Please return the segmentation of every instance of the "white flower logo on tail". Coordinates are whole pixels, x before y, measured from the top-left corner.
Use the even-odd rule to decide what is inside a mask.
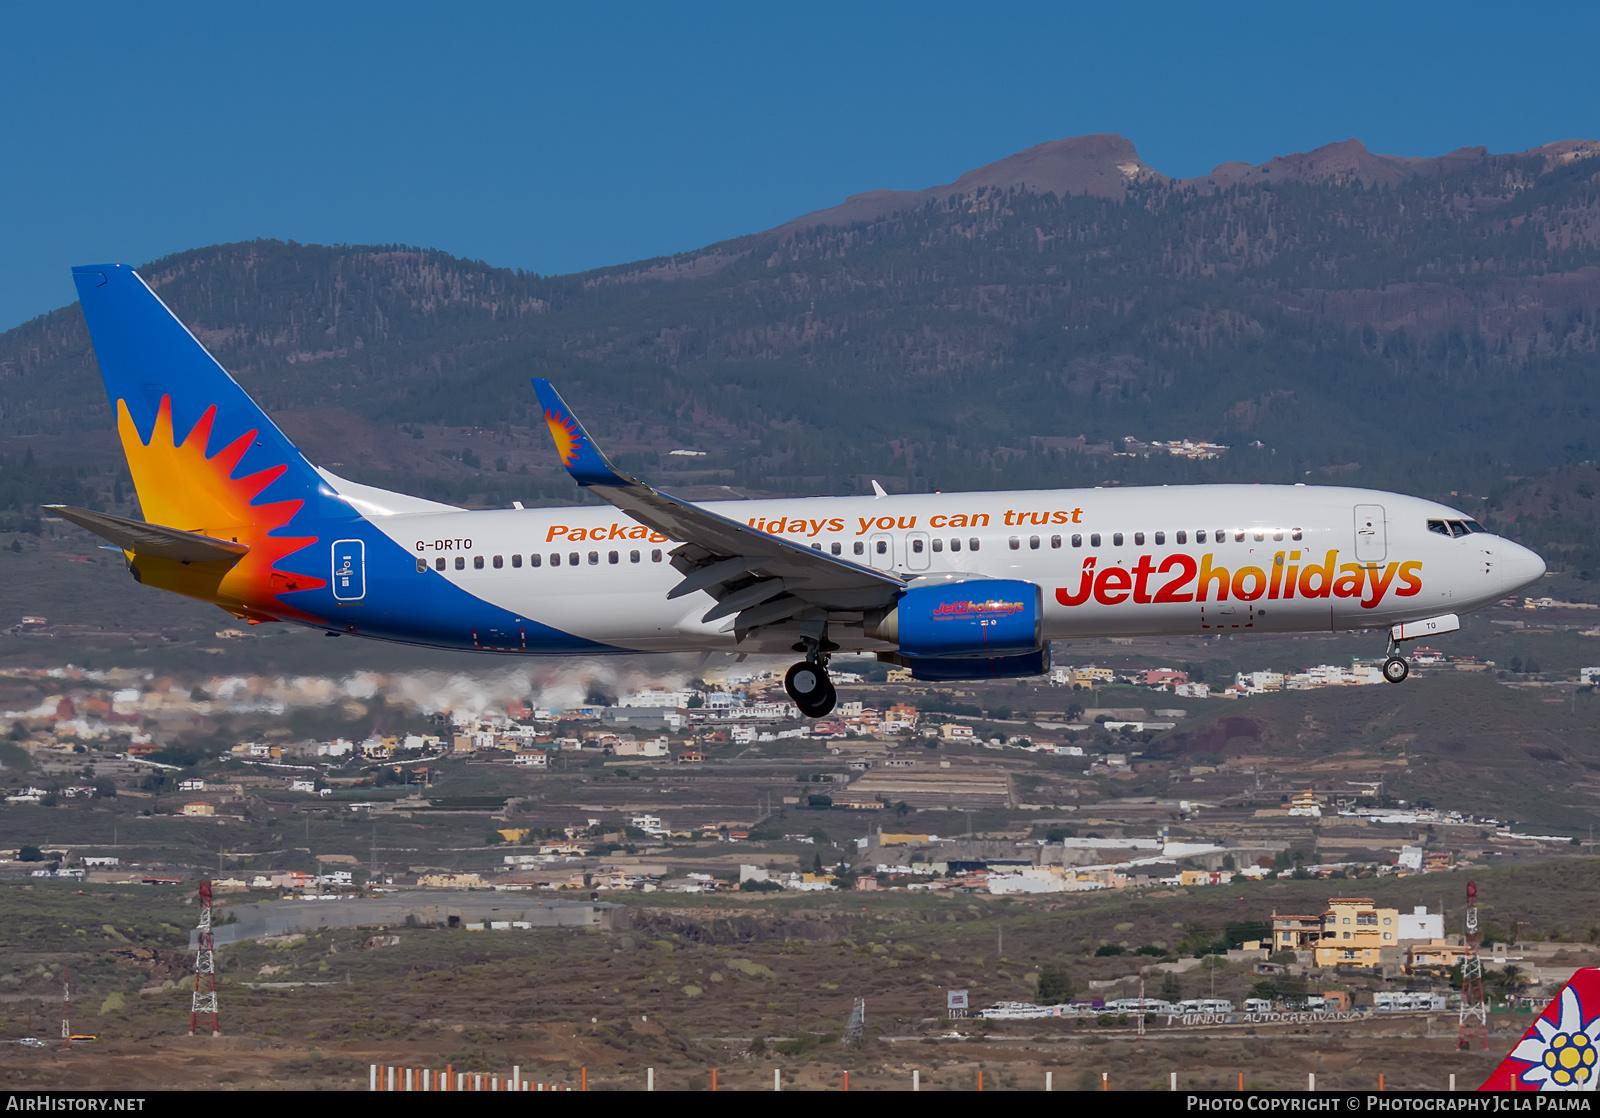
[[[1600,1013],[1584,1020],[1583,1007],[1576,991],[1569,985],[1561,994],[1559,1019],[1554,1023],[1542,1017],[1510,1054],[1510,1059],[1532,1065],[1520,1070],[1519,1083],[1542,1090],[1595,1090],[1600,1074],[1600,1055]]]

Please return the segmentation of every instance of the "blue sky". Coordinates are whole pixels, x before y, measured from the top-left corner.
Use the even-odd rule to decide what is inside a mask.
[[[1500,152],[1600,133],[1600,94],[1589,55],[1600,34],[1597,4],[1052,4],[410,4],[116,4],[5,5],[0,21],[0,330],[72,300],[69,265],[114,260],[137,263],[207,244],[266,236],[320,243],[408,243],[550,274],[679,251],[774,225],[866,189],[927,187],[1042,140],[1096,132],[1121,132],[1157,170],[1187,177],[1233,159],[1256,161],[1356,136],[1375,151],[1424,156],[1478,143]]]

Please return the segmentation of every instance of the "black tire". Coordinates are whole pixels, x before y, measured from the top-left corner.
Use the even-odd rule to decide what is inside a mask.
[[[1391,656],[1383,662],[1382,671],[1385,680],[1390,683],[1401,683],[1408,677],[1409,667],[1406,660],[1398,656]]]
[[[786,691],[796,705],[804,707],[821,696],[827,687],[828,679],[826,671],[817,665],[802,661],[791,666],[785,676],[784,685]]]
[[[822,718],[832,712],[837,702],[837,693],[831,682],[825,680],[825,692],[804,704],[799,704],[802,714],[810,718]]]

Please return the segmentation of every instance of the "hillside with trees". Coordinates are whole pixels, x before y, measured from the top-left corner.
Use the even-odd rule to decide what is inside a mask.
[[[1171,180],[1144,164],[1125,139],[1093,137],[1040,146],[933,190],[860,195],[839,208],[687,254],[555,278],[514,272],[424,249],[249,243],[196,249],[149,264],[140,272],[235,376],[314,454],[338,456],[350,477],[482,503],[574,498],[540,441],[528,376],[549,376],[622,462],[689,493],[860,492],[873,477],[892,490],[1234,480],[1356,483],[1438,497],[1536,533],[1574,575],[1596,567],[1593,469],[1600,390],[1600,144],[1576,140],[1508,156],[1471,149],[1427,161],[1373,155],[1353,141],[1259,165],[1226,164],[1202,179]],[[0,486],[17,518],[37,496],[22,478],[66,477],[110,504],[120,498],[110,418],[80,313],[69,306],[0,335]],[[1143,443],[1206,439],[1232,448],[1214,461],[1170,458]]]

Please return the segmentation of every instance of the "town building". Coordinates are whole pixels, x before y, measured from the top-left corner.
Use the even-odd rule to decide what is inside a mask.
[[[1399,911],[1393,908],[1378,908],[1372,898],[1332,898],[1323,917],[1323,933],[1315,948],[1315,961],[1318,966],[1378,966],[1382,960],[1381,949],[1398,947]]]

